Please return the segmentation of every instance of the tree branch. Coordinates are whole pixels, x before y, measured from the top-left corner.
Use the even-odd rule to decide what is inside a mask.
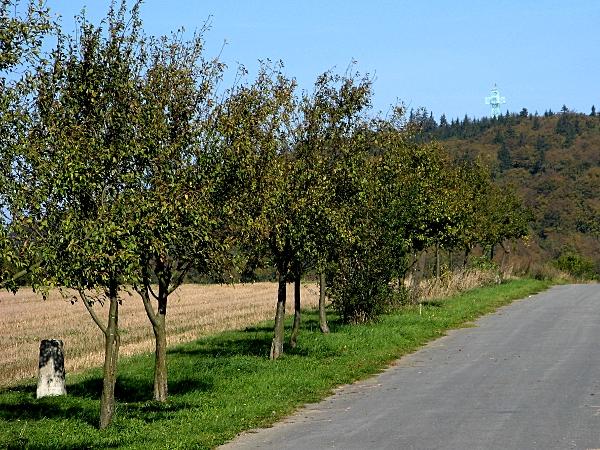
[[[185,264],[184,265],[182,269],[181,267],[179,274],[175,278],[175,282],[170,284],[167,290],[169,296],[171,294],[182,284],[186,274],[190,268],[191,267],[191,263],[189,262]]]
[[[0,288],[4,288],[6,286],[10,283],[14,282],[26,275],[29,272],[28,269],[24,269],[17,273],[11,278],[0,282]]]
[[[142,299],[143,304],[147,315],[154,328],[160,325],[157,319],[157,315],[153,308],[151,302],[150,297],[147,292],[152,289],[150,287],[148,284],[147,288],[136,289]]]
[[[155,299],[158,300],[159,297],[158,296],[154,291],[152,288],[151,284],[147,284],[147,286],[148,290]]]
[[[142,276],[143,286],[139,287],[135,286],[135,289],[138,293],[142,299],[143,304],[147,315],[154,328],[158,326],[157,315],[152,306],[150,298],[149,293],[158,300],[158,298],[152,289],[147,269],[147,261],[146,259],[142,272]]]
[[[158,296],[157,295],[153,290],[150,282],[150,278],[148,274],[148,263],[149,265],[148,259],[144,259],[143,261],[142,268],[143,266],[142,273],[142,278],[143,280],[144,288],[148,290],[153,297],[157,300],[158,300]],[[138,293],[142,296],[144,295],[138,290]]]
[[[85,306],[93,320],[100,329],[106,335],[107,331],[107,327],[100,320],[96,313],[93,309],[91,302],[86,295],[83,290],[79,290],[80,297],[81,297]]]

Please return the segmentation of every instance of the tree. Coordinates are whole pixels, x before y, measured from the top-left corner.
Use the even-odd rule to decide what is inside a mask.
[[[590,116],[596,116],[596,109],[594,105],[592,105],[591,109]]]
[[[296,204],[306,210],[293,212],[290,216],[292,220],[290,231],[296,236],[293,255],[295,271],[295,317],[290,346],[295,347],[300,325],[300,307],[299,288],[300,278],[306,270],[314,268],[320,273],[320,298],[319,305],[320,327],[323,332],[328,332],[325,310],[325,272],[338,257],[340,245],[349,231],[343,212],[345,208],[344,201],[339,195],[341,190],[337,183],[346,178],[347,163],[364,154],[365,149],[360,149],[355,145],[359,130],[367,124],[363,113],[369,108],[372,93],[370,79],[356,74],[340,76],[327,72],[317,78],[312,95],[305,94],[299,104],[299,119],[295,129],[295,141],[293,155],[293,169],[295,174],[289,179],[291,189],[298,197]]]
[[[488,169],[483,166],[477,161],[466,161],[457,167],[454,177],[454,220],[445,237],[444,244],[445,248],[457,248],[464,251],[463,265],[467,265],[468,257],[474,247],[481,243],[482,236],[486,231],[484,223],[486,205],[489,200],[488,192],[491,184],[491,177]]]
[[[536,161],[530,172],[533,174],[545,171],[546,161],[546,153],[550,146],[545,140],[543,136],[538,136],[536,140],[535,149],[536,147],[537,155]]]
[[[39,58],[42,40],[51,30],[51,25],[49,19],[49,12],[43,0],[26,0],[26,7],[22,8],[19,0],[0,0],[0,73],[7,73],[23,63],[30,64]],[[3,77],[1,86],[5,89],[7,80]],[[20,15],[19,11],[24,11]]]
[[[270,355],[280,356],[283,346],[283,323],[286,299],[286,284],[291,268],[291,243],[284,233],[288,205],[290,201],[285,185],[290,168],[289,153],[291,138],[291,122],[294,111],[294,96],[295,82],[285,77],[281,72],[281,67],[263,64],[255,81],[250,85],[242,84],[233,88],[219,109],[218,132],[223,138],[222,148],[231,153],[224,161],[239,166],[237,179],[240,183],[237,197],[239,208],[235,211],[238,218],[234,233],[237,249],[248,261],[257,261],[270,254],[271,261],[277,270],[278,290],[274,341]]]
[[[356,76],[342,77],[326,73],[318,78],[313,93],[304,95],[300,100],[296,98],[292,89],[286,89],[274,105],[278,109],[283,108],[285,114],[280,116],[276,134],[266,141],[257,144],[263,148],[259,151],[270,154],[268,166],[261,161],[261,166],[269,168],[267,175],[259,178],[269,181],[260,183],[265,187],[248,201],[251,222],[257,225],[253,227],[254,233],[259,232],[251,251],[264,253],[276,268],[279,281],[278,300],[275,318],[274,335],[270,353],[271,359],[276,359],[283,353],[283,349],[286,282],[293,280],[295,285],[295,318],[291,346],[295,345],[298,334],[300,319],[300,280],[303,273],[311,267],[324,272],[332,254],[332,245],[343,227],[340,212],[336,208],[336,181],[343,177],[340,166],[348,160],[348,144],[361,112],[370,102],[370,82],[367,78],[360,79]],[[255,199],[260,199],[261,207],[254,209]],[[268,91],[274,90],[271,82]]]
[[[576,137],[580,132],[580,127],[578,118],[575,114],[569,113],[567,108],[567,110],[562,112],[558,120],[555,127],[555,132],[566,137],[562,147],[566,148],[569,147],[574,141]]]
[[[505,142],[505,139],[503,135],[499,129],[495,131],[497,132],[496,133],[492,142],[496,144],[501,144]]]
[[[32,276],[36,286],[58,286],[74,289],[105,337],[105,354],[100,416],[100,429],[110,425],[115,409],[116,368],[120,341],[118,325],[119,292],[124,284],[135,283],[137,264],[137,241],[134,236],[135,222],[130,213],[129,202],[142,188],[137,172],[140,149],[138,111],[141,104],[139,77],[142,67],[138,64],[136,42],[141,23],[137,20],[139,3],[135,4],[128,16],[126,2],[117,7],[113,4],[102,26],[93,26],[80,17],[78,38],[59,35],[58,43],[47,65],[41,65],[36,75],[35,119],[16,167],[19,193],[13,216],[16,235],[29,242],[31,260],[38,262]],[[94,303],[109,304],[107,321],[103,322],[98,315]]]
[[[531,214],[510,186],[500,186],[493,183],[488,169],[478,163],[471,163],[461,166],[458,171],[456,198],[459,203],[458,218],[452,228],[450,235],[450,243],[454,246],[461,248],[465,251],[465,257],[464,264],[466,264],[468,255],[476,245],[480,245],[492,255],[495,245],[503,245],[503,241],[523,238],[528,232],[528,223],[531,218]]]
[[[392,279],[402,279],[410,265],[411,255],[422,251],[431,245],[441,245],[446,239],[456,215],[454,211],[458,204],[455,198],[451,164],[438,145],[432,144],[420,144],[413,137],[412,126],[404,127],[400,119],[390,121],[377,121],[372,136],[372,156],[363,161],[359,194],[353,201],[355,208],[350,212],[353,222],[352,235],[342,256],[338,270],[333,280],[332,293],[334,303],[345,321],[355,322],[372,319],[393,304],[393,296],[390,288]]]
[[[485,249],[489,251],[490,257],[494,256],[494,248],[498,245],[502,245],[505,240],[519,239],[527,235],[531,218],[531,212],[523,205],[522,201],[510,186],[499,186],[490,184],[485,197],[485,203],[480,204],[479,214],[480,220],[479,224],[481,232],[480,231],[479,243]]]
[[[445,114],[442,114],[440,118],[439,128],[440,127],[445,128],[449,126],[446,118]]]
[[[155,336],[154,400],[163,402],[167,400],[168,390],[166,354],[167,348],[166,317],[169,297],[182,282],[191,267],[203,276],[219,272],[228,237],[226,218],[231,214],[230,201],[232,183],[223,169],[225,154],[219,151],[219,137],[216,132],[216,87],[223,67],[217,60],[207,61],[202,57],[203,43],[200,33],[186,43],[178,32],[170,38],[151,39],[146,49],[142,40],[136,43],[141,55],[148,55],[141,61],[145,65],[140,87],[141,103],[138,121],[140,125],[140,150],[135,176],[139,178],[141,188],[127,203],[135,225],[139,263],[138,283],[135,287],[141,297]]]
[[[385,310],[391,298],[391,290],[386,282],[391,279],[394,264],[390,264],[391,247],[385,245],[387,236],[381,228],[382,218],[379,200],[380,185],[377,169],[385,151],[383,141],[379,140],[376,132],[379,121],[372,124],[364,123],[354,131],[353,135],[337,158],[335,174],[335,209],[340,212],[340,233],[333,248],[335,251],[328,267],[328,279],[330,295],[333,307],[337,310],[344,322],[361,322],[371,320]],[[421,127],[413,122],[407,125],[412,129]]]

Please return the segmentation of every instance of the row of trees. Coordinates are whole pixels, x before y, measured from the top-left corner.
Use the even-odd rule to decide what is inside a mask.
[[[201,33],[187,40],[181,32],[160,39],[144,36],[137,3],[129,11],[125,1],[113,5],[101,25],[93,25],[80,18],[76,37],[54,30],[58,45],[43,59],[32,59],[43,35],[50,31],[47,11],[32,3],[25,18],[12,12],[10,0],[3,0],[0,18],[15,32],[0,34],[0,42],[15,55],[3,57],[0,71],[13,74],[13,81],[3,78],[0,118],[2,177],[0,181],[2,268],[2,285],[16,290],[17,278],[25,272],[36,289],[67,288],[81,301],[105,336],[104,379],[99,427],[109,426],[114,412],[114,394],[119,346],[118,316],[121,290],[132,288],[140,295],[156,338],[154,400],[167,400],[166,321],[169,298],[190,270],[220,280],[267,263],[276,269],[279,284],[271,359],[283,355],[287,282],[295,283],[295,317],[291,346],[297,342],[300,322],[300,278],[309,271],[321,274],[321,329],[328,332],[325,314],[325,284],[344,321],[354,322],[371,319],[391,304],[393,282],[402,279],[419,253],[431,247],[469,251],[478,244],[489,249],[526,233],[527,218],[516,196],[493,185],[485,168],[474,164],[455,165],[436,143],[418,144],[413,126],[405,121],[400,107],[390,119],[370,117],[371,79],[353,73],[320,75],[311,92],[298,92],[294,80],[284,75],[281,65],[264,63],[254,81],[241,81],[224,92],[218,88],[225,68],[219,61],[205,58]],[[108,318],[101,318],[97,304],[108,304]]]

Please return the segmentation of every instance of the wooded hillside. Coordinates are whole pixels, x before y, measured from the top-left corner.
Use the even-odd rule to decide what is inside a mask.
[[[447,150],[459,160],[480,159],[490,167],[497,183],[516,187],[533,214],[530,239],[517,247],[518,263],[526,265],[556,259],[558,264],[579,266],[576,270],[600,272],[600,117],[593,106],[590,115],[572,112],[565,105],[558,114],[548,110],[543,115],[531,114],[524,108],[519,114],[506,114],[496,119],[471,120],[467,116],[461,121],[456,120],[448,123],[443,115],[437,125],[429,114],[411,113],[412,120],[420,122],[424,129],[426,139],[439,139]]]

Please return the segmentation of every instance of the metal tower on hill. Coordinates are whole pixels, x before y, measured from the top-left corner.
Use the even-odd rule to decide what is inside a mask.
[[[491,116],[494,118],[498,117],[501,113],[500,109],[500,105],[506,103],[506,98],[501,96],[495,83],[493,88],[492,88],[489,96],[485,98],[485,104],[491,105]]]

